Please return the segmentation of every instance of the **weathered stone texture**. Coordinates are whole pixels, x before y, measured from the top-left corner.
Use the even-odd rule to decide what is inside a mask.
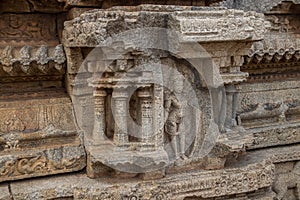
[[[0,186],[0,199],[3,200],[11,200],[12,198],[12,196],[9,190],[9,188],[8,184],[3,184],[3,182]]]
[[[8,182],[0,184],[0,199],[104,199],[131,199],[192,199],[209,200],[232,199],[291,200],[300,199],[300,36],[300,1],[262,0],[190,1],[178,0],[174,1],[140,0],[135,1],[103,0],[15,0],[0,2],[0,182]],[[220,4],[225,7],[213,7]]]

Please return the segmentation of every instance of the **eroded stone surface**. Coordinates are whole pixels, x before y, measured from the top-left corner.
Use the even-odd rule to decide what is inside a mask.
[[[11,200],[12,198],[12,197],[9,191],[9,187],[8,184],[0,184],[0,199],[3,200]]]
[[[18,181],[0,185],[0,199],[10,199],[10,191],[15,199],[195,199],[205,200],[234,199],[293,200],[299,198],[299,151],[300,96],[299,89],[300,44],[299,37],[299,1],[259,1],[254,0],[226,1],[219,4],[228,8],[204,7],[218,1],[159,1],[145,0],[129,2],[99,0],[63,0],[55,1],[17,0],[1,2],[0,65],[0,181],[13,180],[81,170],[87,165],[86,173]],[[106,40],[126,31],[133,31],[129,40],[121,42],[119,38],[111,43],[101,44]],[[147,40],[137,29],[158,27],[155,31],[146,31],[152,40]],[[161,64],[167,66],[165,70],[170,76],[162,76],[157,70]],[[107,55],[98,54],[92,51],[98,44]],[[204,139],[211,129],[215,140]],[[168,87],[152,84],[153,80],[166,83]],[[205,68],[196,68],[194,63],[198,59]],[[248,11],[258,11],[264,14],[227,9],[236,8]],[[134,69],[147,63],[151,66]],[[181,94],[188,99],[177,98]],[[178,32],[177,37],[169,31]],[[139,5],[146,2],[153,5]],[[207,149],[204,157],[202,149]],[[203,48],[196,48],[199,43]],[[101,68],[109,63],[108,68]],[[152,49],[159,46],[159,50]]]
[[[29,181],[23,181],[12,183],[11,188],[14,199],[43,199],[69,197],[75,199],[119,199],[135,197],[145,199],[155,199],[159,197],[167,199],[183,199],[187,196],[201,196],[205,198],[235,194],[238,191],[245,193],[257,190],[263,188],[268,188],[273,180],[274,165],[268,163],[262,163],[258,164],[252,164],[240,168],[214,171],[209,172],[185,173],[169,176],[158,180],[150,181],[138,181],[131,182],[118,180],[116,183],[113,179],[90,179],[83,175],[67,175]],[[236,185],[234,180],[244,180],[243,184]]]
[[[4,27],[0,34],[1,39],[0,50],[0,92],[1,92],[0,103],[0,182],[74,171],[80,170],[85,167],[85,153],[80,134],[77,130],[71,100],[67,95],[64,88],[64,76],[66,68],[66,57],[64,51],[63,46],[59,44],[59,37],[60,31],[56,29],[63,22],[59,19],[62,15],[39,13],[31,13],[21,14],[16,10],[18,14],[6,13],[1,14],[0,24]],[[34,9],[45,4],[45,1],[33,3]],[[43,12],[47,12],[47,7]],[[27,10],[23,12],[31,12]]]

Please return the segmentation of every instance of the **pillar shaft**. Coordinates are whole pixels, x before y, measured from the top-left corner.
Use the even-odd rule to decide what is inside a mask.
[[[118,146],[122,146],[124,144],[128,143],[128,120],[127,122],[128,114],[128,96],[125,88],[123,91],[119,90],[114,91],[113,94],[113,113],[115,121],[114,137],[114,141]]]
[[[152,108],[153,104],[152,99],[150,88],[146,88],[138,92],[138,97],[140,98],[141,120],[142,129],[141,138],[141,142],[145,143],[149,143],[152,141],[153,133],[153,115]]]
[[[106,94],[105,90],[95,90],[94,93],[94,114],[95,119],[94,121],[93,140],[96,142],[104,139],[106,127],[105,122],[106,124],[105,117],[105,100],[107,93]]]

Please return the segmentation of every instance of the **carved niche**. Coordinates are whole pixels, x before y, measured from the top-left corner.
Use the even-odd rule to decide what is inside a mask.
[[[234,126],[235,115],[225,111],[225,90],[221,82],[223,77],[230,90],[230,110],[235,111],[236,92],[234,84],[244,80],[247,74],[239,71],[240,61],[240,55],[230,56],[224,49],[230,47],[234,49],[242,46],[246,40],[256,40],[262,37],[265,25],[259,14],[244,13],[240,11],[226,11],[221,8],[208,8],[204,11],[200,9],[193,10],[189,7],[143,5],[133,8],[129,7],[115,8],[104,10],[91,10],[72,20],[65,23],[64,36],[64,43],[69,63],[68,74],[70,78],[68,89],[73,98],[79,126],[84,130],[85,139],[88,156],[88,176],[93,177],[104,176],[114,169],[118,171],[148,173],[153,169],[163,174],[165,170],[172,172],[185,168],[189,168],[187,164],[209,168],[222,168],[226,159],[226,155],[238,150],[242,145],[237,148],[228,143],[219,145],[213,150],[219,133],[224,131],[224,125],[226,121],[228,129]],[[189,45],[193,43],[197,45],[202,42],[212,56],[205,55],[204,59],[212,59],[224,69],[229,69],[220,74],[219,67],[208,61],[209,67],[196,69],[193,65],[195,61]],[[152,33],[153,40],[141,40],[139,31],[134,28],[148,29],[153,27],[159,28]],[[128,42],[123,36],[130,30],[140,43]],[[167,34],[167,29],[181,34],[177,41],[171,34]],[[166,50],[179,48],[176,52],[181,58],[174,56]],[[169,40],[169,44],[160,40],[161,34],[166,35]],[[218,157],[218,147],[224,148],[222,156]],[[147,50],[135,48],[139,45],[146,45]],[[154,50],[150,48],[160,44],[161,50]],[[260,24],[261,29],[253,29],[254,24]],[[230,25],[226,23],[228,17],[232,18]],[[189,59],[190,63],[184,62],[183,58]],[[213,49],[209,43],[217,44]],[[164,77],[164,69],[169,77]],[[184,82],[180,80],[179,76],[184,77]],[[226,63],[228,59],[235,61]],[[165,69],[161,65],[170,66]],[[229,26],[230,34],[226,33]],[[220,53],[215,53],[216,47]],[[214,96],[210,98],[210,91]],[[163,87],[165,83],[169,87]],[[200,63],[205,64],[203,59]],[[212,137],[208,136],[211,131]]]

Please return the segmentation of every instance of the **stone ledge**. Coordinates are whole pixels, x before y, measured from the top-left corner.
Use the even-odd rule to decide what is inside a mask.
[[[261,162],[267,159],[276,164],[277,163],[291,162],[300,160],[300,144],[296,144],[291,146],[275,147],[266,149],[262,149],[247,151],[246,155],[243,156],[237,159],[236,161],[230,162],[230,166],[226,166],[229,167],[241,167],[245,164],[249,164],[255,162]]]
[[[145,181],[116,180],[107,178],[105,179],[90,179],[84,174],[75,174],[58,176],[39,179],[15,182],[11,183],[12,193],[15,200],[38,199],[47,199],[68,197],[72,199],[100,199],[104,200],[113,199],[131,198],[154,199],[160,198],[167,199],[183,199],[189,196],[197,196],[205,198],[218,197],[240,193],[245,193],[257,191],[257,190],[270,187],[274,178],[274,165],[269,162],[260,162],[241,167],[222,170],[192,172],[188,173],[184,173],[177,175],[168,176],[159,180]]]
[[[248,135],[253,135],[254,139],[253,143],[248,145],[247,149],[255,149],[269,147],[281,145],[285,145],[299,143],[300,141],[300,128],[299,130],[300,125],[299,123],[295,123],[293,124],[285,125],[281,125],[263,128],[258,129],[248,130]]]
[[[227,10],[223,8],[192,7],[176,6],[158,6],[142,5],[134,8],[130,7],[121,7],[117,10],[112,9],[108,10],[94,10],[88,11],[73,20],[65,22],[65,27],[63,35],[63,42],[66,47],[95,47],[101,44],[111,36],[122,32],[139,28],[149,28],[153,27],[166,28],[170,30],[176,31],[182,34],[182,40],[185,42],[209,42],[232,41],[254,41],[261,40],[269,24],[264,19],[263,15],[251,12],[246,12],[235,10]]]

